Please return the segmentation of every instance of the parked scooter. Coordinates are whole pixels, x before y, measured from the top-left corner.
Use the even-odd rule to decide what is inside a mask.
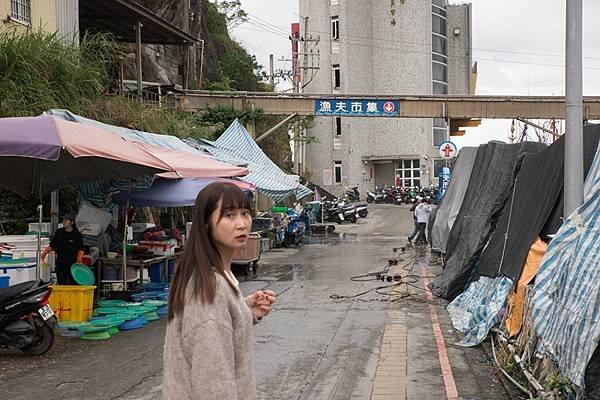
[[[45,353],[52,347],[54,340],[54,331],[56,324],[56,319],[53,312],[48,303],[52,288],[49,287],[50,283],[44,283],[40,281],[29,281],[0,290],[0,347],[18,349],[28,355],[41,355]]]
[[[370,203],[375,203],[379,204],[385,202],[385,197],[384,193],[377,190],[376,191],[376,192],[367,191],[367,202]]]
[[[363,204],[358,204],[356,207],[356,209],[357,213],[360,218],[366,218],[368,215],[368,209],[367,205]]]
[[[303,240],[306,228],[305,223],[301,219],[300,215],[293,209],[288,209],[286,213],[288,219],[287,226],[284,239],[282,243],[284,247],[288,247],[292,245],[299,245]]]
[[[347,199],[351,202],[356,202],[360,201],[360,194],[357,186],[356,186],[349,189],[347,189],[345,193]]]
[[[358,214],[357,210],[355,206],[345,206],[347,207],[342,207],[342,211],[344,216],[344,219],[353,223],[356,223],[358,219]]]

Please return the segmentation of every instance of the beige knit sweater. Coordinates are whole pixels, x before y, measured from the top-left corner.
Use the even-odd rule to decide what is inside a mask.
[[[165,400],[184,400],[188,399],[201,400],[255,400],[255,390],[253,356],[253,318],[244,298],[235,294],[223,276],[217,275],[216,295],[213,304],[205,305],[199,300],[192,299],[191,290],[187,291],[188,299],[182,316],[176,316],[167,326],[164,351],[164,364],[163,395]]]

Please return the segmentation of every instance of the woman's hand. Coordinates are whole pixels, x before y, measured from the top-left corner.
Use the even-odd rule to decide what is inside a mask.
[[[276,301],[276,296],[274,292],[270,290],[262,290],[255,292],[247,297],[247,302],[250,309],[255,319],[259,320],[268,315],[271,309],[271,305]]]

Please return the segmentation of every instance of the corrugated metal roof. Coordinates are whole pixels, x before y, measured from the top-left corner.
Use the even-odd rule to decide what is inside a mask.
[[[136,33],[133,27],[140,21],[143,26],[141,30],[142,36],[142,43],[176,45],[197,43],[198,39],[140,5],[130,0],[79,0],[79,25],[82,32],[89,30],[99,32],[111,32],[118,41],[134,43],[136,39]]]

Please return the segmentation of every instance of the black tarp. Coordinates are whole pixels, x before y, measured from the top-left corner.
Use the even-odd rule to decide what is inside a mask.
[[[469,281],[475,264],[488,240],[496,222],[499,217],[514,183],[514,179],[526,154],[540,151],[546,148],[545,144],[527,142],[512,144],[507,144],[496,142],[491,142],[479,147],[467,189],[457,218],[450,232],[446,249],[446,262],[442,274],[432,284],[432,288],[438,296],[448,299],[452,299],[462,292]]]
[[[585,382],[586,400],[600,400],[600,346],[598,346],[595,351],[587,366],[585,374]]]
[[[481,276],[495,277],[503,275],[516,282],[520,277],[531,245],[549,220],[553,222],[546,228],[552,230],[562,215],[562,203],[560,199],[563,185],[564,163],[564,135],[545,150],[525,156],[515,182],[514,189],[508,197],[504,208],[489,242],[482,253],[472,280],[476,280]],[[584,128],[584,170],[587,175],[595,154],[600,136],[600,125],[589,125]]]
[[[436,215],[431,227],[431,242],[433,250],[438,250],[445,254],[448,236],[459,212],[470,178],[474,162],[477,154],[478,148],[474,147],[463,147],[460,151],[456,162],[452,172],[452,176],[445,194],[440,205],[438,206]]]

